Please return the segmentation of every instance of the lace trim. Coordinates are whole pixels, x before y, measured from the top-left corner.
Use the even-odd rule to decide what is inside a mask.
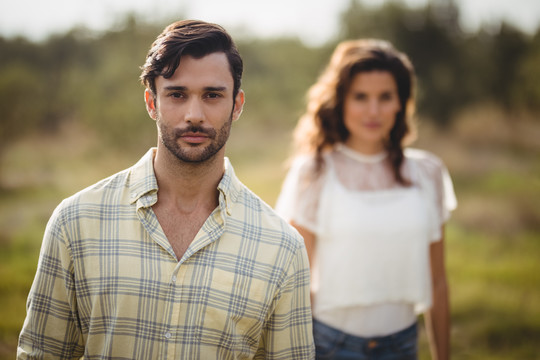
[[[342,152],[345,155],[357,161],[364,163],[368,163],[372,164],[381,162],[383,160],[388,156],[388,152],[382,152],[377,154],[369,155],[363,154],[356,151],[352,149],[341,143],[337,143],[335,147],[338,151]]]

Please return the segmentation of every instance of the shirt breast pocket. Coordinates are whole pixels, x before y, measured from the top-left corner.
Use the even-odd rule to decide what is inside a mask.
[[[266,319],[273,296],[273,291],[269,288],[267,280],[258,279],[252,275],[238,273],[221,269],[214,269],[213,277],[208,290],[208,297],[205,301],[207,305],[204,318],[203,326],[201,330],[201,342],[226,348],[235,352],[256,352],[265,319]]]

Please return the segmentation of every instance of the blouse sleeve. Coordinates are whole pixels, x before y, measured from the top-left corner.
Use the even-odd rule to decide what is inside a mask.
[[[457,206],[457,201],[451,178],[447,169],[443,162],[433,154],[427,152],[416,150],[406,153],[412,155],[418,165],[418,171],[420,186],[425,193],[431,207],[430,212],[432,216],[430,220],[431,237],[431,241],[436,241],[440,240],[442,236],[441,231],[442,226],[449,220],[451,213]]]
[[[293,222],[316,234],[317,224],[317,217],[319,200],[323,182],[321,176],[313,177],[314,161],[312,157],[303,156],[295,159],[286,176],[276,203],[275,209],[277,213],[289,222]]]

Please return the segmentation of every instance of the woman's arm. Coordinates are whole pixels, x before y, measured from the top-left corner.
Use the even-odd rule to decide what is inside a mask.
[[[432,291],[433,303],[432,307],[425,315],[426,325],[432,358],[438,360],[445,360],[449,359],[450,349],[450,322],[448,289],[444,257],[444,226],[441,232],[442,236],[441,240],[431,244],[430,249],[430,257],[432,281]]]
[[[306,249],[308,257],[310,269],[311,279],[313,279],[313,273],[315,254],[315,234],[309,230],[297,224],[293,221],[291,221],[291,225],[297,229],[297,230],[304,239],[304,242]],[[311,290],[311,302],[313,305],[313,293]]]

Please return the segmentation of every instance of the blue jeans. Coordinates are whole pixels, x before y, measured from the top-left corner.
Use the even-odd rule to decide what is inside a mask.
[[[417,345],[418,331],[416,323],[405,329],[393,334],[385,336],[367,338],[350,335],[339,330],[326,325],[314,319],[313,322],[313,329],[316,348],[316,359],[349,360],[355,359],[362,360],[417,360]]]

